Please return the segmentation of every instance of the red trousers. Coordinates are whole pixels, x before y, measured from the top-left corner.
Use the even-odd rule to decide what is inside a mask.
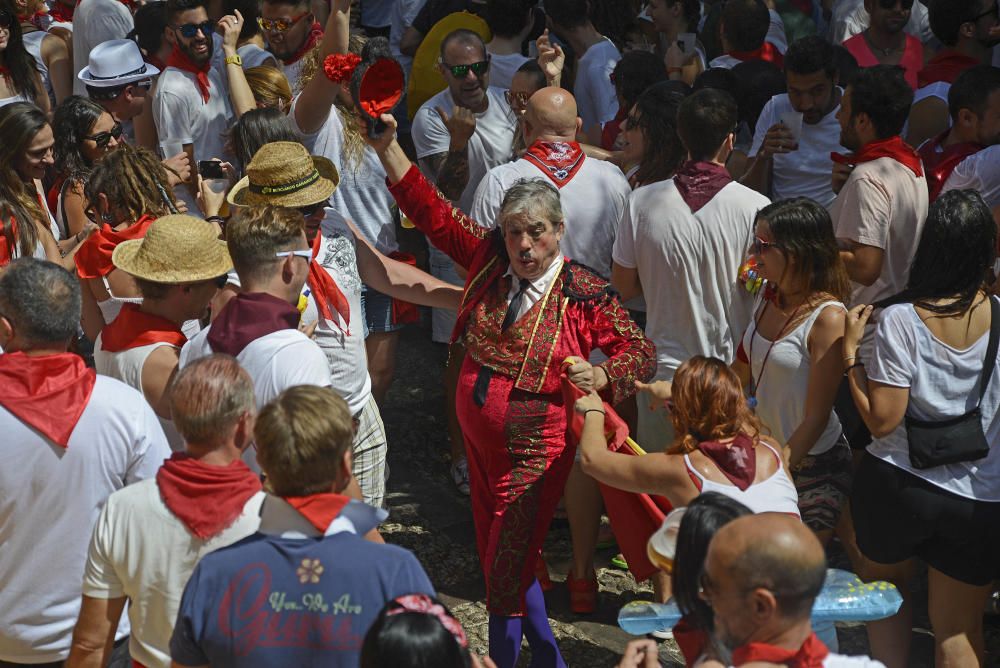
[[[542,395],[515,389],[511,378],[498,374],[493,375],[484,405],[480,408],[472,401],[473,389],[480,366],[466,355],[459,378],[456,405],[458,419],[464,435],[469,467],[471,497],[478,551],[486,582],[488,611],[494,615],[516,616],[525,615],[525,592],[534,579],[534,567],[557,504],[562,494],[573,463],[575,449],[566,439],[566,414],[561,393]]]

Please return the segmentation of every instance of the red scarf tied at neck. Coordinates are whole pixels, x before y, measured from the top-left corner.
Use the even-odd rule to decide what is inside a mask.
[[[729,481],[741,491],[745,491],[752,484],[756,474],[756,455],[754,449],[754,441],[748,435],[740,433],[729,443],[724,443],[713,441],[700,442],[697,447],[699,451],[708,457],[716,465]]]
[[[132,303],[125,303],[116,319],[101,330],[101,350],[114,353],[156,343],[166,343],[177,348],[182,347],[187,340],[180,328],[174,323],[160,316],[141,312],[139,305]]]
[[[859,151],[850,155],[846,155],[834,152],[830,153],[831,161],[840,164],[856,165],[886,157],[891,158],[911,170],[917,178],[923,176],[923,170],[920,157],[916,152],[897,135],[887,139],[874,141],[867,144]]]
[[[813,632],[798,650],[788,650],[764,643],[749,643],[735,649],[732,656],[732,665],[737,668],[745,664],[755,662],[763,662],[783,665],[789,668],[822,668],[824,660],[830,652]]]
[[[329,273],[320,264],[318,259],[322,243],[322,234],[317,232],[312,245],[312,255],[309,266],[308,283],[321,318],[333,324],[347,336],[350,336],[350,306],[346,297]],[[334,312],[344,321],[344,327],[341,326]]]
[[[961,142],[941,149],[943,143],[950,133],[949,129],[937,137],[926,142],[920,149],[918,153],[927,172],[926,176],[929,192],[929,199],[931,203],[936,200],[952,172],[963,160],[984,148],[981,144],[973,142]]]
[[[704,161],[687,161],[676,171],[673,181],[680,194],[693,213],[697,212],[704,206],[722,189],[732,181],[731,176],[724,166]]]
[[[186,53],[181,50],[179,46],[175,45],[168,58],[166,63],[168,67],[171,67],[194,74],[196,78],[198,88],[204,103],[207,103],[210,97],[210,86],[208,76],[211,64],[211,59],[206,59],[206,61],[200,65],[193,62]]]
[[[742,62],[757,60],[773,63],[778,69],[783,69],[783,55],[772,43],[765,41],[760,48],[750,51],[730,51],[727,55]]]
[[[22,352],[0,354],[0,405],[24,422],[61,447],[67,448],[69,439],[88,403],[96,381],[96,371],[87,368],[79,356],[69,353],[35,356],[29,356]]]
[[[281,497],[287,502],[321,533],[325,533],[331,524],[351,500],[349,497],[334,493],[320,493],[302,497]]]
[[[242,512],[247,501],[262,488],[259,478],[246,464],[239,460],[224,466],[206,464],[183,453],[175,452],[157,472],[156,482],[165,505],[199,539],[206,540],[218,534],[233,524]]]
[[[314,21],[311,26],[307,37],[302,46],[290,57],[286,59],[282,59],[283,65],[292,65],[298,61],[307,53],[318,44],[324,35],[323,27],[319,22]]]
[[[106,223],[100,229],[89,236],[73,257],[80,277],[86,279],[96,279],[111,273],[115,268],[112,261],[112,256],[115,248],[123,241],[142,238],[150,226],[156,219],[152,216],[144,215],[139,220],[122,230],[117,231]]]
[[[52,5],[49,13],[53,21],[53,22],[66,23],[72,23],[76,5],[68,5],[58,0],[56,0]]]
[[[586,157],[579,144],[575,141],[567,142],[553,142],[538,140],[527,149],[524,155],[524,159],[532,163],[541,171],[560,189],[570,182],[583,165]]]

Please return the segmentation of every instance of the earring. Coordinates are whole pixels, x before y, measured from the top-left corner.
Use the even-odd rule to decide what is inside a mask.
[[[112,218],[110,214],[110,212],[105,212],[101,214],[101,218],[103,222],[110,224],[112,222]]]

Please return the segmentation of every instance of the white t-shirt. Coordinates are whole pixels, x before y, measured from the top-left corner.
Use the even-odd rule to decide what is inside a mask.
[[[252,43],[247,43],[237,49],[237,53],[242,60],[242,69],[246,70],[266,64],[270,62],[279,62],[272,53]]]
[[[490,53],[490,64],[489,77],[490,85],[502,89],[509,89],[511,85],[513,76],[520,67],[530,59],[518,53],[514,54],[496,54]],[[487,50],[489,53],[489,45],[487,45]]]
[[[46,663],[67,659],[72,634],[80,609],[82,574],[92,530],[107,496],[124,486],[153,476],[171,452],[153,411],[139,393],[119,381],[98,375],[93,391],[65,449],[54,444],[0,406],[0,551],[0,571],[3,583],[0,589],[0,660],[18,663]],[[129,634],[126,620],[118,628],[118,638]]]
[[[565,222],[565,235],[561,243],[561,250],[567,257],[587,265],[606,277],[610,275],[612,250],[619,221],[631,191],[630,187],[620,169],[610,163],[596,159],[584,158],[584,162],[575,176],[559,191]],[[514,162],[501,165],[490,170],[477,189],[470,216],[482,226],[492,230],[498,224],[497,217],[505,192],[519,179],[537,179],[552,183],[534,163],[522,158]]]
[[[1000,205],[1000,145],[995,145],[981,150],[965,159],[955,167],[942,189],[942,193],[952,190],[961,189],[972,189],[979,192],[990,208]]]
[[[622,56],[613,43],[606,38],[589,47],[579,59],[574,91],[578,107],[578,114],[582,120],[582,130],[587,133],[596,125],[601,126],[614,118],[618,112],[618,101],[614,86],[611,82],[610,77]]]
[[[73,77],[73,94],[87,96],[85,84],[76,77],[88,63],[91,50],[101,43],[111,40],[126,39],[129,32],[134,29],[134,21],[127,5],[117,0],[84,0],[78,4],[74,13],[72,27]]]
[[[198,88],[196,74],[168,66],[157,79],[152,105],[154,123],[156,127],[160,146],[164,154],[175,151],[179,145],[192,144],[194,161],[217,159],[235,163],[235,156],[227,146],[228,134],[232,123],[236,120],[229,97],[228,81],[225,73],[213,67],[208,71],[209,89],[209,100],[205,103]],[[189,211],[199,211],[187,184],[181,184],[174,188],[175,195],[187,203]]]
[[[278,61],[279,65],[284,73],[293,93],[300,92],[299,81],[300,74],[303,64],[304,56],[290,64],[286,64],[279,60]]]
[[[333,207],[354,223],[371,243],[382,253],[388,254],[398,250],[393,214],[394,200],[385,183],[386,173],[376,153],[368,144],[364,144],[362,152],[349,158],[344,156],[344,128],[342,116],[336,107],[332,106],[325,122],[316,133],[306,135],[296,126],[303,144],[311,154],[325,157],[334,163],[340,175],[340,182],[332,197]],[[295,106],[299,100],[298,95],[293,102],[289,117],[295,125]]]
[[[835,116],[840,108],[839,104],[816,124],[803,123],[797,151],[774,155],[772,161],[772,194],[775,201],[798,196],[809,197],[825,207],[829,207],[835,199],[831,184],[832,167],[831,152],[846,153],[846,149],[840,145],[840,124]],[[758,120],[752,146],[749,155],[752,160],[761,148],[767,131],[780,121],[782,114],[794,111],[788,95],[781,94],[773,97],[764,107]]]
[[[360,4],[360,24],[366,27],[377,28],[390,26],[393,6],[395,0],[363,0]]]
[[[730,363],[734,360],[738,341],[750,320],[752,299],[738,280],[738,269],[746,259],[753,236],[753,225],[757,212],[771,202],[768,198],[736,182],[729,183],[696,213],[692,213],[671,179],[637,188],[630,196],[616,238],[613,253],[614,261],[622,267],[637,269],[647,307],[646,334],[656,345],[658,367],[656,379],[670,380],[679,365],[694,355],[713,356]]]
[[[979,381],[989,337],[988,331],[968,349],[958,350],[938,340],[922,322],[911,304],[898,304],[887,308],[879,314],[875,332],[875,352],[867,367],[869,379],[892,386],[909,388],[908,416],[925,421],[941,421],[961,415],[974,408],[978,400]],[[904,420],[889,436],[874,440],[867,450],[874,455],[952,493],[975,500],[1000,502],[1000,447],[996,446],[1000,438],[1000,369],[995,368],[981,405],[983,430],[991,446],[989,454],[984,459],[916,470],[910,463]]]
[[[169,644],[185,584],[194,568],[203,555],[231,544],[256,532],[260,522],[259,513],[265,494],[260,491],[247,501],[241,515],[228,527],[208,540],[197,538],[164,504],[155,480],[147,480],[110,495],[98,519],[90,543],[83,580],[83,594],[98,599],[128,597],[131,628],[129,650],[131,657],[148,668],[170,668]]]
[[[393,4],[390,22],[390,35],[389,40],[390,50],[393,56],[403,68],[408,79],[412,64],[412,56],[404,55],[399,49],[402,37],[408,27],[410,27],[427,0],[398,0]]]
[[[517,120],[505,100],[501,89],[489,87],[486,92],[488,99],[488,108],[483,112],[476,114],[476,130],[468,144],[469,164],[469,181],[457,204],[460,209],[466,212],[471,210],[473,198],[479,183],[489,170],[510,160],[512,152],[514,134],[517,129]],[[439,107],[450,116],[455,106],[450,90],[446,88],[423,104],[414,116],[412,128],[412,135],[418,159],[447,152],[450,142],[450,135],[434,108]]]
[[[925,176],[916,177],[911,170],[888,156],[860,164],[855,167],[830,208],[836,238],[884,249],[884,255],[881,274],[871,286],[855,283],[850,306],[861,304],[870,304],[899,292],[904,288],[909,275],[910,268],[928,211],[928,192]]]

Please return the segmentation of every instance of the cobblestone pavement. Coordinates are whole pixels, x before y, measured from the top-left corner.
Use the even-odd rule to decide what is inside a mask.
[[[412,550],[424,566],[442,599],[462,621],[474,650],[485,654],[487,642],[487,615],[483,602],[485,597],[468,500],[456,491],[448,475],[447,436],[443,415],[444,397],[441,371],[445,355],[444,345],[431,344],[427,330],[412,326],[404,331],[399,349],[396,379],[382,411],[388,434],[390,470],[388,502],[391,517],[383,527],[386,540]],[[588,616],[576,616],[568,610],[568,595],[563,582],[570,563],[569,530],[556,524],[550,532],[544,551],[557,587],[546,595],[551,621],[562,652],[569,667],[615,667],[629,636],[618,628],[615,621],[619,607],[632,600],[651,599],[651,588],[638,585],[627,573],[606,567],[615,550],[600,551],[598,560],[600,589],[598,613]],[[918,601],[911,667],[929,668],[933,667],[933,645],[926,613],[926,590],[917,593]],[[857,654],[868,651],[863,625],[838,626],[842,652]],[[988,666],[1000,667],[1000,624],[995,617],[987,625]],[[683,666],[677,647],[670,640],[661,645],[660,657],[664,667]],[[833,565],[847,566],[833,553]],[[527,651],[518,665],[527,665]]]

